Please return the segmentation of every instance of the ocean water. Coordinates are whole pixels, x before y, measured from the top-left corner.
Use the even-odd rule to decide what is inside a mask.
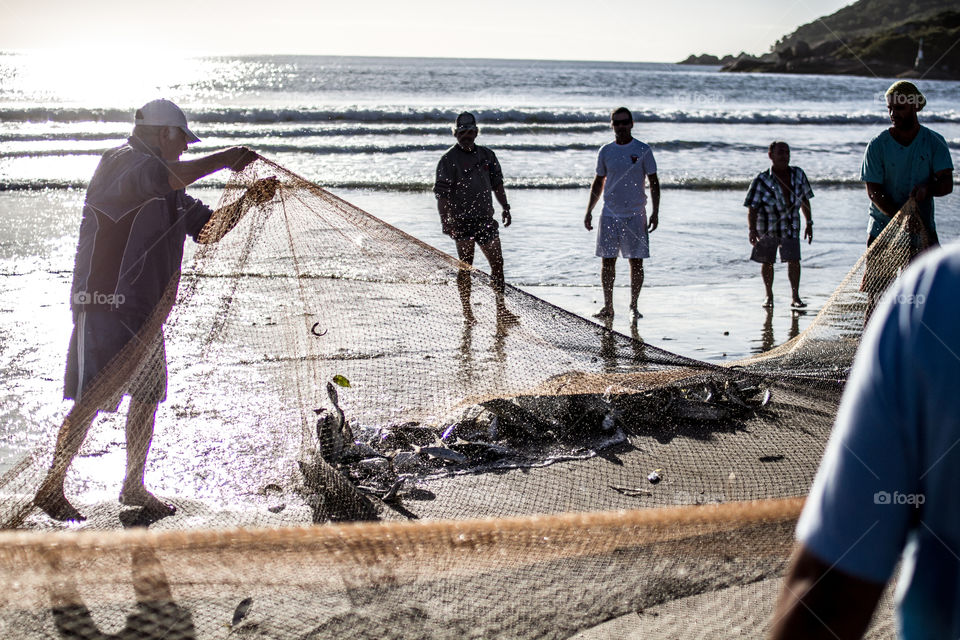
[[[102,151],[121,143],[130,132],[135,107],[161,96],[180,103],[201,140],[186,156],[244,144],[441,250],[454,253],[453,243],[441,233],[431,188],[437,159],[453,142],[450,128],[458,111],[471,110],[481,123],[478,142],[495,150],[503,167],[515,224],[502,230],[507,282],[586,317],[600,306],[599,261],[593,255],[595,236],[583,228],[582,220],[599,147],[612,139],[609,111],[624,104],[635,113],[634,136],[653,146],[662,187],[661,226],[653,235],[636,335],[659,347],[714,362],[728,361],[767,349],[801,332],[863,251],[868,203],[858,173],[865,144],[888,125],[883,94],[891,78],[725,74],[712,67],[644,63],[274,56],[146,60],[64,58],[38,54],[0,54],[0,397],[0,438],[10,451],[30,449],[36,431],[19,426],[48,420],[63,407],[56,407],[70,325],[68,293],[83,191]],[[743,197],[752,176],[769,166],[765,149],[775,139],[791,143],[793,164],[804,167],[814,187],[815,242],[804,246],[801,293],[811,305],[809,313],[790,313],[785,269],[777,268],[775,312],[764,312],[758,266],[750,262]],[[929,100],[920,120],[945,136],[957,165],[960,148],[960,81],[919,81]],[[955,193],[937,201],[938,228],[944,242],[960,236],[960,201]],[[615,330],[633,332],[626,318],[628,279],[623,263],[617,279]],[[221,172],[203,180],[191,191],[214,202],[227,176]]]

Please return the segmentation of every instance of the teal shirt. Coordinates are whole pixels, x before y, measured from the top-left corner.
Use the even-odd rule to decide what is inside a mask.
[[[947,169],[954,169],[947,143],[941,135],[922,125],[916,137],[906,148],[897,142],[887,129],[869,143],[864,155],[860,176],[861,181],[882,184],[887,193],[895,203],[898,210],[908,200],[910,193],[915,186],[926,182],[937,172]],[[871,238],[875,238],[891,219],[870,202],[870,219],[868,231]],[[935,233],[934,208],[934,197],[929,197],[926,201],[919,203],[921,217],[928,230]]]

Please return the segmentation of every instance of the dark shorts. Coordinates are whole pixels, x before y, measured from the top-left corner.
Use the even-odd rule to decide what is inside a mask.
[[[96,401],[100,410],[115,411],[123,395],[128,394],[142,402],[149,403],[159,402],[165,399],[167,382],[165,348],[162,332],[154,339],[154,343],[148,346],[139,366],[121,387],[113,389],[100,388],[96,381],[97,377],[130,340],[134,339],[146,319],[118,312],[93,310],[77,314],[68,349],[64,388],[64,398],[78,400],[92,390],[98,397]]]
[[[780,258],[782,262],[799,262],[801,258],[800,246],[800,242],[799,238],[781,238],[777,236],[767,235],[761,237],[753,247],[751,257],[751,261],[767,264],[773,264],[776,260],[776,255],[779,247]]]
[[[498,222],[492,218],[478,219],[457,220],[451,226],[451,237],[455,240],[461,240],[472,239],[480,245],[486,245],[499,238]]]

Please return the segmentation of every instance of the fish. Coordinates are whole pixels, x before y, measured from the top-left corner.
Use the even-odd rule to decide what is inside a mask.
[[[253,598],[247,597],[240,601],[235,610],[232,619],[231,626],[236,626],[246,617],[253,603]]]
[[[458,464],[466,465],[469,461],[466,456],[450,449],[444,447],[432,446],[426,447],[418,447],[416,450],[420,453],[425,454],[431,457]]]

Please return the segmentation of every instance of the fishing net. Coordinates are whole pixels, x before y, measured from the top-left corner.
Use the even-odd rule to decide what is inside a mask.
[[[864,322],[900,269],[927,244],[909,204],[854,267],[806,332],[773,351],[725,367],[682,357],[590,322],[509,286],[498,291],[488,276],[411,237],[262,157],[231,180],[195,254],[150,318],[63,418],[61,444],[86,432],[75,427],[96,418],[78,457],[54,454],[56,424],[45,431],[47,446],[26,457],[1,480],[0,623],[4,637],[283,638],[757,637],[767,628],[802,503],[820,460]],[[112,413],[120,394],[156,396],[163,344],[168,368],[167,398],[158,409],[147,485],[176,504],[177,514],[162,518],[118,504],[127,401]],[[88,519],[82,526],[61,524],[33,507],[34,496],[50,465],[68,469],[66,495]],[[870,632],[880,638],[891,631],[888,598]]]

